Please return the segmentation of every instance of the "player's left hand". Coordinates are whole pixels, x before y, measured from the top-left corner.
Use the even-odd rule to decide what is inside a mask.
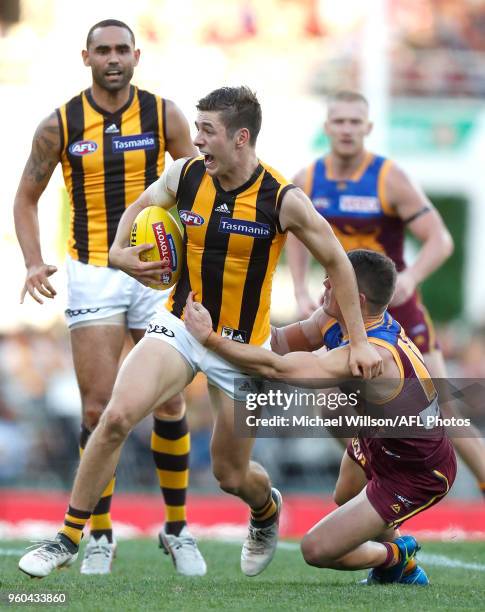
[[[374,378],[382,374],[383,366],[383,362],[382,358],[374,347],[369,342],[365,342],[357,345],[353,344],[350,345],[349,366],[353,376],[369,379]]]
[[[413,294],[416,288],[416,282],[409,268],[397,274],[395,290],[389,306],[394,307],[398,306],[408,301]]]
[[[185,326],[194,338],[204,345],[212,331],[212,321],[209,311],[200,303],[193,300],[194,294],[192,290],[188,296],[184,313],[184,318]]]

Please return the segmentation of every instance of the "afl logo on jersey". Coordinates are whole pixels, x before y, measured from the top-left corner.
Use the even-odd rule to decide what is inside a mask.
[[[79,141],[72,143],[69,147],[69,152],[73,155],[78,156],[82,156],[93,153],[97,150],[98,146],[94,141],[82,140],[84,141]]]
[[[316,209],[326,209],[330,208],[331,204],[331,202],[328,198],[322,197],[316,197],[313,199],[313,203]]]
[[[205,220],[203,217],[191,211],[186,210],[182,210],[179,212],[179,216],[183,224],[191,226],[200,226],[204,224]]]

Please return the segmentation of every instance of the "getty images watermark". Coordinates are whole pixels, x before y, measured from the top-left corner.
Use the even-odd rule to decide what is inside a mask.
[[[235,393],[238,402],[235,407],[235,431],[241,437],[352,437],[358,435],[404,438],[441,437],[445,431],[451,437],[472,437],[478,433],[476,427],[485,427],[485,381],[465,379],[454,380],[444,379],[425,380],[411,379],[403,381],[389,380],[376,382],[332,381],[335,387],[321,389],[322,381],[309,380],[284,383],[245,378],[236,380]]]

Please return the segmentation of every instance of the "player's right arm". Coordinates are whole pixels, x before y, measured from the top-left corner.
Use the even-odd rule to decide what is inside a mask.
[[[153,247],[153,244],[146,244],[130,247],[130,234],[133,223],[137,215],[145,208],[149,206],[159,206],[164,209],[168,209],[174,206],[182,169],[187,160],[182,157],[165,169],[161,176],[140,195],[135,202],[126,208],[119,222],[115,238],[109,252],[109,261],[111,266],[122,270],[145,285],[160,283],[160,274],[168,262],[161,261],[147,262],[140,261],[139,257],[140,253]]]
[[[189,292],[184,315],[184,323],[189,332],[202,344],[245,372],[277,380],[300,380],[313,381],[311,387],[316,379],[318,387],[334,386],[337,378],[352,378],[353,375],[349,363],[349,346],[338,348],[328,353],[292,352],[282,356],[258,346],[238,343],[224,338],[213,332],[210,313],[205,309],[203,305],[193,300],[193,292]],[[321,379],[332,379],[327,382]]]
[[[27,292],[39,303],[44,303],[40,296],[48,298],[55,298],[56,292],[48,278],[57,271],[57,267],[44,263],[41,251],[38,215],[38,202],[48,183],[57,164],[60,160],[61,144],[60,129],[56,113],[54,112],[39,124],[33,137],[32,148],[20,181],[14,203],[14,217],[16,234],[22,251],[27,272],[25,282],[21,294],[22,303]]]
[[[297,303],[299,317],[305,318],[310,316],[317,308],[317,305],[310,295],[308,288],[308,274],[310,266],[310,253],[303,243],[294,235],[290,233],[287,239],[286,249],[288,264],[293,282],[295,298]],[[307,169],[303,167],[295,176],[292,183],[304,191],[305,181]]]
[[[330,318],[324,311],[321,306],[306,320],[297,322],[280,328],[274,327],[271,328],[271,347],[272,351],[280,355],[284,355],[290,352],[301,351],[315,351],[323,346],[323,336],[321,331],[325,324]]]

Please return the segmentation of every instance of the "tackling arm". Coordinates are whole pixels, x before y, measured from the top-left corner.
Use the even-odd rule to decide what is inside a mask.
[[[315,380],[318,388],[335,386],[335,379],[352,377],[349,365],[349,347],[347,346],[328,352],[319,353],[301,352],[292,352],[282,356],[260,347],[238,343],[225,339],[211,331],[205,343],[206,347],[212,350],[244,371],[262,376],[269,379],[298,381]],[[330,379],[327,384],[321,379]]]
[[[307,380],[315,379],[319,381],[317,386],[322,387],[326,386],[320,379],[348,378],[352,376],[349,365],[349,346],[333,350],[330,358],[330,353],[323,352],[323,354],[304,352],[293,352],[283,356],[274,353],[258,346],[242,344],[225,339],[213,332],[210,314],[200,303],[193,301],[193,291],[189,295],[184,313],[184,322],[190,333],[201,343],[244,371],[272,379],[288,380],[292,379]],[[328,386],[334,386],[335,380],[329,380]]]
[[[323,343],[323,337],[321,331],[325,324],[330,318],[321,307],[306,320],[291,324],[281,328],[272,327],[271,332],[271,350],[281,355],[294,351],[313,351],[322,347]]]

